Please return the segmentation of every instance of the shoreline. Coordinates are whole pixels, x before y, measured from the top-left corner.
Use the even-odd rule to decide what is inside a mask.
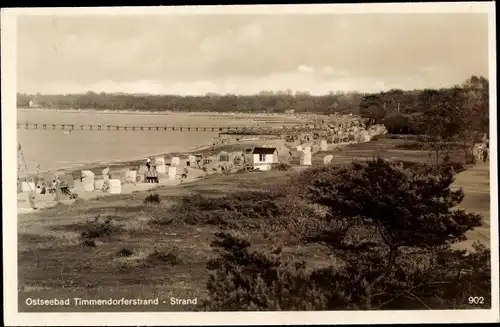
[[[140,164],[146,157],[151,158],[158,156],[170,157],[173,156],[185,156],[206,151],[212,148],[214,145],[202,145],[190,148],[188,151],[180,152],[172,152],[146,156],[142,156],[138,158],[119,160],[111,162],[98,162],[85,164],[80,166],[54,170],[49,170],[33,174],[28,174],[28,178],[42,176],[46,174],[63,173],[70,176],[82,171],[83,170],[101,170],[108,167],[111,169],[129,169]],[[126,184],[122,186],[122,194],[130,194],[136,192],[144,192],[153,190],[162,187],[175,187],[181,184],[187,184],[204,179],[215,172],[199,172],[189,176],[184,180],[166,180],[162,181],[158,184],[154,183],[136,183]],[[57,205],[51,194],[48,199],[47,195],[35,195],[36,209],[23,207],[19,207],[19,201],[26,202],[27,193],[17,193],[18,203],[18,215],[40,212],[53,207]],[[114,194],[91,191],[82,191],[78,193],[78,198],[87,201],[104,196],[109,196]],[[75,202],[74,198],[69,200],[65,200],[61,203],[70,205]],[[216,152],[221,151],[224,145],[217,145],[213,151]],[[244,146],[245,142],[238,144]]]
[[[162,156],[166,158],[174,156],[184,156],[193,155],[201,153],[205,155],[213,155],[213,152],[216,153],[222,151],[225,146],[232,146],[244,148],[245,147],[258,146],[258,143],[265,143],[265,140],[254,140],[240,141],[239,143],[229,144],[217,144],[212,152],[211,150],[213,146],[208,144],[193,147],[185,151],[177,152],[174,151],[170,152],[165,152],[148,155],[129,158],[106,161],[98,161],[64,168],[41,171],[37,174],[37,173],[28,174],[30,177],[45,174],[54,174],[58,172],[71,175],[83,170],[101,170],[109,167],[110,168],[121,169],[138,165],[147,158],[152,158]],[[331,149],[344,147],[353,143],[344,143],[342,144],[338,144]],[[211,154],[206,153],[207,151]]]
[[[90,163],[76,164],[72,166],[63,167],[58,169],[51,169],[40,171],[37,173],[29,173],[28,176],[35,176],[45,174],[53,174],[59,172],[63,172],[70,175],[79,171],[88,170],[103,169],[107,167],[122,167],[122,168],[136,164],[141,161],[147,158],[152,158],[160,156],[169,157],[167,156],[182,155],[188,155],[193,154],[197,152],[206,150],[211,148],[213,146],[208,144],[194,147],[186,151],[180,152],[165,152],[129,158],[91,162]]]
[[[62,169],[50,170],[33,174],[28,174],[28,177],[37,177],[49,174],[60,173],[71,176],[83,170],[101,170],[108,167],[118,169],[130,168],[137,165],[145,159],[144,157],[130,159],[118,160],[111,162],[98,162],[86,164],[76,167],[70,167]],[[152,183],[138,183],[126,184],[122,186],[122,194],[129,194],[135,192],[139,192],[150,191],[160,187],[174,187],[180,184],[187,184],[204,178],[208,175],[202,175],[196,174],[195,176],[191,176],[182,181],[174,180],[166,180],[158,184]],[[26,201],[27,193],[22,192],[17,194],[18,203],[17,214],[20,215],[25,214],[38,213],[51,208],[57,205],[57,201],[53,200],[51,196],[35,194],[36,209],[19,206],[19,201]],[[186,152],[173,152],[148,156],[150,158],[157,156],[188,155],[211,148],[211,145],[203,145],[192,148]],[[78,198],[87,201],[104,196],[109,196],[114,194],[91,191],[82,191],[78,193]],[[73,199],[61,201],[64,204],[71,204],[76,201]]]

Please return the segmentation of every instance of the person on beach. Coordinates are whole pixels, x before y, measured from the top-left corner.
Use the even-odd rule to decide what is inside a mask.
[[[489,150],[489,145],[487,142],[484,147],[482,149],[482,159],[485,164],[488,160]]]
[[[150,171],[151,167],[151,161],[148,157],[146,164],[148,171]]]
[[[159,183],[159,178],[157,170],[156,165],[153,166],[152,175],[152,182],[155,183]]]

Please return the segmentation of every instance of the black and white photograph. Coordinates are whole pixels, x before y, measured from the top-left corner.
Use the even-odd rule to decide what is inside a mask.
[[[200,325],[351,323],[499,322],[495,3],[400,3],[396,4],[58,8],[2,8],[2,165],[4,285],[4,317],[6,325]]]

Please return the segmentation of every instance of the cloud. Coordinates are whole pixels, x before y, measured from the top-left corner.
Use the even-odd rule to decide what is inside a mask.
[[[320,74],[327,76],[346,77],[352,76],[351,75],[347,70],[337,69],[336,69],[331,66],[324,66],[319,69]]]
[[[299,65],[301,66],[298,66],[297,70],[302,73],[306,74],[310,74],[314,73],[314,68],[309,66],[303,65]]]
[[[258,23],[253,23],[234,29],[226,29],[223,31],[214,35],[210,35],[203,39],[199,47],[201,58],[211,63],[217,62],[234,58],[242,57],[250,51],[252,47],[258,46],[262,35],[262,28]]]
[[[198,90],[212,92],[257,92],[269,89],[320,90],[352,87],[353,90],[371,89],[395,85],[401,88],[412,88],[422,84],[443,86],[458,83],[473,74],[488,76],[487,16],[469,14],[401,15],[305,15],[179,15],[166,18],[162,16],[46,17],[24,17],[18,21],[18,88],[20,92],[44,92],[49,89],[78,89],[82,92],[88,88],[136,90],[150,89],[159,92]]]
[[[320,74],[312,73],[313,67],[308,67],[311,73],[305,74],[297,69],[291,71],[271,74],[264,76],[235,76],[206,80],[198,80],[164,81],[156,79],[122,82],[118,82],[111,80],[105,80],[91,84],[65,84],[52,83],[46,84],[39,88],[26,91],[30,93],[38,92],[51,94],[80,93],[89,91],[113,93],[121,92],[130,93],[165,94],[194,95],[204,95],[208,93],[253,95],[263,91],[282,91],[288,89],[295,91],[305,91],[315,95],[327,94],[331,92],[342,91],[376,92],[396,88],[405,88],[405,85],[411,85],[417,88],[427,85],[423,79],[408,78],[399,84],[372,77],[352,77],[348,75],[326,77]],[[433,86],[439,87],[438,83]]]

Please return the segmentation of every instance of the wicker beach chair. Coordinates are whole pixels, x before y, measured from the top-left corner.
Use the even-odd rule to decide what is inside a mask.
[[[159,183],[159,179],[158,172],[154,168],[150,170],[149,169],[146,173],[145,171],[145,178],[147,183]]]

